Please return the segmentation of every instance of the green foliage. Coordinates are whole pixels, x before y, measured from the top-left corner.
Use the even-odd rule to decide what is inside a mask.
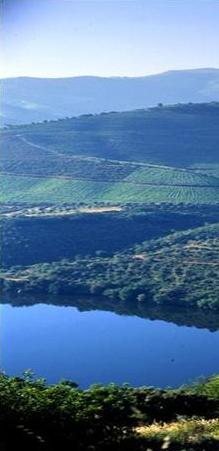
[[[20,268],[12,267],[2,273],[2,285],[5,290],[24,293],[45,292],[60,294],[88,295],[94,293],[120,301],[137,303],[144,293],[145,304],[152,303],[166,305],[198,307],[215,310],[219,310],[219,274],[218,270],[219,234],[219,223],[181,232],[177,232],[160,239],[147,241],[125,252],[116,253],[111,257],[106,256],[78,257],[72,260],[63,260],[51,263],[43,263]]]
[[[200,381],[192,387],[191,388],[191,392],[199,394],[208,396],[210,398],[214,398],[219,400],[219,376],[217,375],[203,381]]]
[[[44,450],[89,450],[94,449],[99,451],[104,450],[141,450],[142,441],[135,427],[142,425],[149,425],[155,421],[176,421],[178,417],[190,418],[197,416],[207,419],[216,417],[218,413],[218,398],[204,394],[191,393],[190,389],[168,390],[161,390],[145,387],[134,389],[126,385],[119,387],[113,384],[106,386],[92,386],[87,390],[83,391],[70,381],[64,381],[55,385],[47,386],[43,380],[35,380],[29,371],[24,379],[16,377],[9,378],[0,374],[0,415],[1,441],[5,449],[12,449],[16,445],[23,449]],[[153,435],[150,431],[149,439],[158,440],[161,436],[156,431]],[[176,442],[183,444],[183,435],[178,434]],[[206,438],[204,433],[199,442]],[[147,443],[144,437],[143,444]],[[218,442],[214,441],[214,445]]]

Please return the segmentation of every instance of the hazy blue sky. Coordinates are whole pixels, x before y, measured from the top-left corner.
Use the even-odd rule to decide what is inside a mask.
[[[93,75],[114,76],[118,75],[137,76],[160,72],[171,69],[177,69],[207,67],[219,67],[219,0],[53,0],[1,0],[2,8],[2,19],[3,50],[5,63],[0,75],[7,76],[27,75],[32,76],[52,77],[82,75]]]

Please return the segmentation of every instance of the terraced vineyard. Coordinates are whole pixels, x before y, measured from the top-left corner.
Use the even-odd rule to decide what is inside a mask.
[[[219,199],[219,187],[199,186],[170,186],[155,184],[151,183],[147,185],[139,183],[113,182],[82,180],[69,179],[60,177],[21,176],[5,175],[1,175],[1,202],[11,202],[50,203],[93,202],[121,202],[125,203],[132,202],[140,202],[157,203],[164,202],[177,204],[178,203],[210,204],[218,203]]]
[[[190,170],[167,167],[157,166],[152,167],[148,166],[148,167],[139,168],[134,171],[128,176],[127,175],[126,181],[145,184],[152,184],[156,185],[187,187],[185,186],[198,187],[219,187],[219,178],[205,174],[207,175]]]
[[[213,204],[219,202],[219,177],[218,173],[219,157],[218,151],[219,139],[219,107],[217,103],[198,105],[182,105],[122,113],[114,113],[83,116],[75,118],[29,125],[9,127],[3,132],[2,147],[2,171],[0,199],[4,202],[56,203],[71,202],[121,202],[176,203]]]

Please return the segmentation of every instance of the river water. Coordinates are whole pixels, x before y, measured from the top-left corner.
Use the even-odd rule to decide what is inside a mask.
[[[44,377],[51,383],[64,379],[70,379],[78,383],[84,388],[95,383],[106,383],[114,382],[120,384],[127,382],[134,386],[149,385],[164,387],[169,386],[175,387],[219,372],[219,332],[216,326],[212,332],[205,327],[178,325],[171,321],[165,321],[161,319],[151,319],[139,317],[134,314],[120,314],[110,311],[97,310],[79,311],[75,306],[51,305],[43,303],[38,303],[28,306],[16,306],[6,303],[1,306],[1,368],[9,375],[21,375],[26,369],[32,369],[37,377]]]

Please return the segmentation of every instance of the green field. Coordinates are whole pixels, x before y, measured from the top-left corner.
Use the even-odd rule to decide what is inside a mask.
[[[164,202],[176,204],[178,203],[213,204],[219,202],[219,187],[211,187],[181,186],[149,185],[121,182],[101,182],[82,180],[71,180],[63,178],[47,177],[43,178],[33,177],[14,176],[2,175],[1,182],[0,200],[3,202],[51,203],[94,202],[111,202],[113,203],[122,202],[126,203],[131,202],[140,202],[157,203]]]
[[[130,174],[125,180],[136,183],[148,183],[160,185],[190,186],[195,187],[219,187],[219,178],[206,174],[196,173],[195,171],[168,167],[157,166],[151,167],[150,166],[137,169]]]

